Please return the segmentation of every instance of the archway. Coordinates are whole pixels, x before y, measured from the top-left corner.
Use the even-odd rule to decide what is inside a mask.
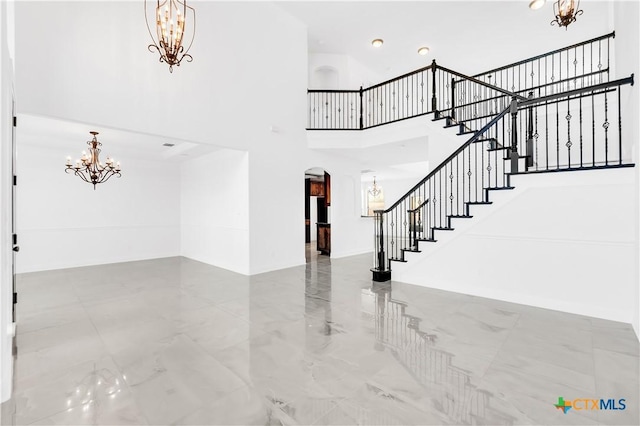
[[[329,66],[320,66],[313,71],[311,86],[324,89],[338,89],[340,84],[339,77],[339,73],[336,68]]]
[[[320,167],[313,167],[305,171],[305,254],[307,262],[309,262],[318,256],[330,256],[331,252],[331,181],[330,174],[324,169]]]

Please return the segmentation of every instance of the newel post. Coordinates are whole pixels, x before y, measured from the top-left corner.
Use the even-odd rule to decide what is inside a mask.
[[[511,102],[510,106],[511,122],[511,147],[510,151],[511,167],[511,173],[518,173],[519,169],[518,139],[517,128],[517,122],[518,106],[517,99],[513,96]]]
[[[391,272],[387,265],[386,257],[384,249],[384,227],[383,210],[375,210],[374,213],[375,216],[374,225],[375,259],[375,265],[371,270],[373,273],[372,281],[381,282],[391,280]]]
[[[528,168],[533,166],[533,151],[534,135],[533,112],[533,104],[528,109],[528,123],[527,130],[526,155],[527,155],[526,162],[526,171]],[[528,95],[528,99],[533,99],[534,94],[531,90]]]
[[[437,109],[436,85],[436,77],[437,65],[435,59],[432,62],[431,68],[432,72],[432,113],[433,111],[436,117],[438,116]]]

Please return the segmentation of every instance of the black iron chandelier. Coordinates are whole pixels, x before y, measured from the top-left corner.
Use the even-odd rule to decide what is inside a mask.
[[[551,21],[551,25],[556,25],[556,24],[560,27],[565,27],[565,29],[568,29],[568,25],[576,21],[577,16],[581,15],[584,12],[579,8],[580,4],[580,0],[557,0],[554,4],[554,9],[555,19]]]
[[[155,21],[155,38],[149,24],[150,8],[145,0],[145,17],[148,30],[153,42],[147,48],[152,52],[157,51],[160,55],[159,61],[167,63],[171,73],[174,65],[179,66],[183,59],[190,63],[194,58],[188,53],[193,43],[195,32],[195,9],[186,5],[186,0],[165,0],[163,1],[157,0],[152,20]],[[188,29],[190,33],[190,41],[186,50],[183,42]],[[187,21],[191,22],[187,26]]]
[[[102,145],[97,139],[98,132],[92,131],[89,133],[94,137],[86,143],[89,145],[88,154],[83,150],[81,159],[77,159],[75,165],[72,164],[71,157],[67,157],[65,172],[67,173],[72,172],[86,182],[93,184],[95,190],[97,184],[105,182],[113,176],[121,177],[121,171],[120,162],[116,162],[113,158],[107,157],[106,164],[102,164],[99,159],[100,147]]]

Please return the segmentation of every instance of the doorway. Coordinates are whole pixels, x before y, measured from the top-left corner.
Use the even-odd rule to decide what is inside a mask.
[[[330,216],[331,204],[331,177],[323,168],[316,167],[305,170],[305,234],[306,254],[307,262],[318,256],[330,256],[331,252],[331,220]]]

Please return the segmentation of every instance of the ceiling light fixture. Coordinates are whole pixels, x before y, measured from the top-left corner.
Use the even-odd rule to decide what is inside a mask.
[[[110,177],[114,176],[121,177],[121,173],[120,162],[116,162],[113,158],[107,157],[106,164],[102,164],[99,159],[100,147],[102,145],[97,139],[98,132],[92,131],[90,133],[94,138],[86,143],[89,145],[89,155],[83,150],[81,158],[76,160],[76,164],[72,165],[71,157],[67,157],[65,172],[69,173],[71,170],[76,175],[86,182],[93,184],[95,190],[97,184],[106,182]]]
[[[577,16],[581,15],[583,11],[579,9],[580,0],[557,0],[554,4],[555,19],[551,21],[551,25],[557,24],[560,27],[565,27],[565,29],[568,29],[568,25],[576,21]]]
[[[382,46],[384,42],[382,39],[375,39],[371,42],[372,46],[377,48]]]
[[[160,55],[159,62],[167,62],[171,73],[174,65],[179,66],[183,58],[188,62],[192,61],[193,57],[188,53],[193,43],[195,32],[195,10],[191,7],[187,6],[186,1],[172,0],[156,1],[153,20],[156,24],[156,36],[155,38],[149,24],[150,7],[147,6],[147,0],[145,0],[145,17],[149,33],[153,42],[147,48],[152,52],[157,51]],[[187,19],[191,21],[190,25],[191,33],[190,42],[185,51],[183,43],[187,28]]]
[[[532,0],[529,4],[529,8],[533,10],[537,10],[541,8],[546,2],[546,0]]]
[[[376,178],[374,175],[373,186],[373,187],[368,189],[368,193],[375,198],[379,196],[382,190],[382,188],[377,186],[376,182]]]
[[[428,54],[430,50],[428,47],[420,47],[418,50],[418,54],[424,56]]]

